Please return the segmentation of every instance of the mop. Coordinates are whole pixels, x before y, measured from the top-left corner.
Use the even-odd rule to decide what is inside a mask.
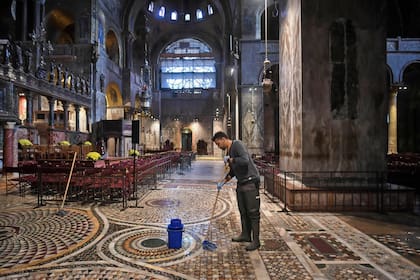
[[[217,249],[217,245],[214,243],[208,240],[207,239],[209,234],[211,230],[211,226],[215,210],[219,195],[220,191],[218,189],[215,201],[213,207],[209,224],[208,226],[206,235],[204,240],[202,243],[203,248],[204,250],[213,251]]]
[[[75,152],[72,163],[66,186],[65,191],[63,198],[63,200],[61,206],[57,212],[56,214],[59,216],[64,216],[68,213],[63,209],[64,207],[64,205],[66,198],[68,190],[72,175],[74,167],[77,154],[77,152]]]
[[[217,249],[217,245],[214,243],[208,240],[207,239],[211,231],[211,227],[212,221],[214,217],[216,206],[220,192],[220,188],[219,190],[218,188],[216,198],[214,203],[211,215],[210,220],[205,238],[202,244],[204,250],[213,251]],[[229,166],[227,165],[226,164],[225,169],[226,171],[222,179],[223,180],[229,172]],[[221,187],[223,187],[224,183],[223,181],[223,183]]]

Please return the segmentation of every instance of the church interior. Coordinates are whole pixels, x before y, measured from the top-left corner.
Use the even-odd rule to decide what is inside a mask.
[[[416,0],[75,0],[3,0],[0,5],[0,206],[0,279],[420,279],[420,2]],[[211,139],[219,130],[244,143],[260,174],[261,220],[261,248],[251,252],[230,239],[241,229],[234,180],[218,191],[215,187],[224,173],[223,152]],[[209,240],[216,246],[207,251],[202,244]],[[172,223],[181,220],[175,231]]]

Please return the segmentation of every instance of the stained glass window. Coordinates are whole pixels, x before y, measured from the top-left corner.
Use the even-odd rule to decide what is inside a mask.
[[[168,46],[160,56],[161,88],[164,89],[192,89],[196,88],[207,89],[216,87],[216,75],[215,60],[212,51],[209,46],[197,40],[189,38],[176,41]]]

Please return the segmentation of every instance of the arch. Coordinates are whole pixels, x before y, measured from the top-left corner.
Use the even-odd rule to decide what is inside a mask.
[[[135,32],[135,24],[137,20],[137,16],[139,15],[140,11],[147,9],[148,1],[132,1],[132,5],[127,5],[124,15],[125,28],[131,33],[134,34]],[[232,14],[231,6],[228,1],[222,0],[213,0],[211,2],[217,11],[220,15],[219,19],[221,20],[220,23],[221,26],[226,26],[227,30],[231,30],[232,22],[234,21],[234,17]]]
[[[267,7],[267,13],[269,16],[267,19],[268,26],[267,31],[268,36],[268,40],[279,40],[279,11],[278,2]],[[264,6],[258,13],[259,19],[261,20],[257,21],[257,27],[256,25],[257,30],[260,30],[260,36],[261,40],[265,40],[265,11]]]
[[[192,131],[190,128],[186,127],[184,127],[181,131],[181,146],[182,146],[181,150],[184,151],[192,151]]]
[[[160,54],[165,47],[166,42],[170,42],[188,37],[198,39],[210,45],[214,51],[216,62],[222,63],[226,59],[222,59],[224,55],[223,50],[224,40],[228,40],[230,34],[235,36],[235,30],[231,30],[236,18],[231,13],[239,11],[239,4],[234,11],[228,1],[213,0],[212,3],[218,13],[212,20],[212,29],[198,27],[191,24],[186,24],[186,28],[181,31],[172,30],[175,32],[160,32],[160,29],[165,28],[171,29],[172,24],[164,22],[157,22],[148,15],[146,20],[151,22],[146,28],[149,34],[153,33],[153,37],[148,40],[149,58],[148,62],[152,65],[157,65]],[[147,15],[148,1],[133,1],[126,8],[124,12],[124,32],[131,34],[135,37],[139,37],[135,30],[138,28],[139,17]],[[220,40],[213,40],[214,36],[219,36]],[[153,31],[148,29],[153,27]]]
[[[107,33],[105,39],[105,46],[106,52],[110,60],[114,61],[115,63],[119,65],[120,57],[120,46],[118,38],[113,30],[110,29]]]
[[[402,81],[406,87],[398,91],[397,100],[397,133],[398,137],[397,142],[398,148],[398,152],[409,152],[420,153],[420,146],[417,144],[420,143],[420,68],[420,63],[417,61],[405,67],[402,77]]]
[[[206,32],[201,32],[200,36],[195,33],[184,32],[183,34],[171,34],[170,38],[166,37],[161,40],[157,40],[157,44],[152,46],[151,47],[150,59],[153,64],[157,64],[161,53],[171,44],[177,41],[185,39],[192,39],[197,40],[207,45],[212,49],[216,62],[220,62],[224,60],[222,59],[223,55],[223,46],[217,41],[213,41],[207,40],[204,38],[210,38],[213,36],[207,36]]]
[[[107,107],[118,107],[123,106],[123,101],[121,91],[119,87],[116,83],[112,82],[108,84],[108,85],[106,88],[106,97]]]
[[[47,32],[47,40],[57,44],[73,44],[75,41],[75,21],[74,16],[71,12],[65,11],[61,9],[54,9],[48,13],[47,18],[46,30]]]
[[[404,74],[407,68],[413,65],[414,64],[419,64],[420,62],[419,60],[409,60],[411,61],[407,61],[401,68],[401,70],[399,74],[399,81],[395,81],[398,82],[403,82],[404,80]]]
[[[386,69],[387,79],[387,83],[388,81],[387,85],[388,89],[393,83],[395,83],[394,79],[394,75],[392,74],[394,74],[392,69],[387,63],[386,65]]]

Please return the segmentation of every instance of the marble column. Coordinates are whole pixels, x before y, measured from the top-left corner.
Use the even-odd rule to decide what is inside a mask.
[[[74,105],[76,117],[75,115],[76,128],[76,131],[79,132],[80,130],[80,105]]]
[[[17,166],[18,159],[17,154],[17,143],[15,143],[14,130],[16,122],[6,122],[5,126],[4,127],[4,136],[3,157],[3,166],[11,167],[13,166]]]
[[[55,99],[53,98],[48,98],[49,108],[49,116],[48,123],[50,128],[54,128],[54,115]]]
[[[86,131],[89,132],[90,130],[89,121],[90,117],[89,119],[90,112],[90,109],[89,108],[85,108],[86,120]]]
[[[36,0],[34,1],[35,7],[33,11],[33,25],[35,30],[34,31],[38,30],[39,33],[41,28],[39,28],[42,19],[41,18],[41,2],[40,0]],[[35,69],[36,69],[40,66],[41,56],[41,47],[39,43],[37,43],[36,46],[35,65]]]
[[[26,112],[26,125],[29,126],[33,126],[33,94],[30,92],[28,92],[25,94],[27,103]]]
[[[22,12],[23,16],[21,18],[21,33],[22,31],[21,37],[21,41],[25,41],[27,40],[28,28],[28,15],[27,17],[28,9],[28,5],[27,1],[23,1],[22,6]]]
[[[388,136],[388,154],[398,153],[397,146],[397,101],[398,89],[393,87],[392,88],[390,94],[389,105]]]
[[[69,129],[68,122],[68,112],[69,106],[68,102],[64,101],[62,101],[64,114],[64,121],[63,119],[64,125],[64,130],[68,130]]]
[[[216,132],[220,131],[223,131],[223,124],[222,120],[218,119],[219,118],[214,118],[213,121],[213,125],[212,137]],[[224,152],[219,148],[217,146],[213,141],[212,143],[212,154],[216,157],[218,157],[222,158],[224,154]]]

